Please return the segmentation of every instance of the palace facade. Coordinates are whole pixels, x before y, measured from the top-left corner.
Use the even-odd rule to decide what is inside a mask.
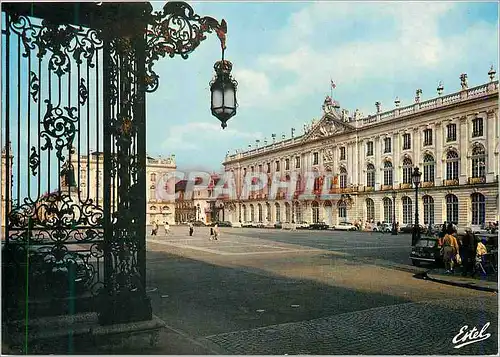
[[[224,199],[227,219],[233,222],[325,222],[331,226],[343,221],[379,222],[393,222],[393,218],[402,225],[414,223],[415,210],[415,191],[412,181],[412,171],[417,165],[422,173],[418,197],[420,224],[438,224],[444,221],[455,222],[460,228],[498,220],[499,192],[499,152],[498,81],[494,80],[495,72],[490,69],[490,82],[473,88],[468,88],[466,73],[460,76],[462,89],[458,92],[442,96],[443,86],[438,86],[438,97],[421,102],[421,90],[417,90],[414,103],[402,108],[397,98],[394,109],[382,112],[377,101],[375,114],[364,116],[357,110],[352,116],[329,97],[324,101],[322,119],[304,128],[304,135],[276,141],[273,134],[273,143],[227,156],[223,163],[226,171],[231,171],[236,180],[237,199]],[[274,200],[269,199],[270,187],[253,193],[247,199],[240,197],[245,175],[252,172],[265,172],[271,179],[277,172],[285,182],[294,170],[298,175],[297,194],[288,200],[282,191]],[[305,173],[317,171],[319,176],[314,185],[313,194],[304,198],[297,195],[303,192]],[[319,198],[321,187],[327,187],[329,192],[340,194],[336,200],[323,200]],[[322,180],[328,180],[325,186]]]

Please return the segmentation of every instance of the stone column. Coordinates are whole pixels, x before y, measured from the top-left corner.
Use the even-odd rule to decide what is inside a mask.
[[[433,144],[435,148],[435,153],[434,157],[435,161],[435,179],[434,186],[439,186],[443,179],[443,166],[441,161],[443,154],[444,135],[443,129],[444,131],[444,127],[441,122],[437,122],[434,128],[432,128],[434,137]]]
[[[421,172],[423,172],[421,153],[422,144],[421,137],[422,133],[421,128],[418,127],[413,130],[412,134],[412,148],[411,148],[414,154],[414,159],[413,157],[414,165],[418,166]]]
[[[380,143],[380,136],[376,136],[373,141],[374,143],[375,163],[374,161],[375,171],[375,190],[379,191],[381,187],[381,183],[383,182],[383,171],[380,169],[384,167],[383,166],[381,162],[381,153],[382,149]]]
[[[397,184],[402,183],[402,176],[401,159],[400,161],[402,146],[401,144],[402,140],[402,136],[404,132],[398,132],[392,135],[392,143],[393,147],[392,148],[393,158],[392,162],[394,170],[393,179],[394,182],[392,187],[396,188]]]
[[[487,182],[493,182],[495,179],[495,174],[500,174],[495,171],[497,163],[496,162],[495,153],[494,155],[496,149],[495,144],[495,140],[496,126],[498,126],[498,119],[496,115],[494,110],[490,110],[483,117],[484,124],[485,124],[483,129],[486,131],[486,143],[485,148],[487,157],[486,161],[487,175]]]
[[[468,125],[469,119],[465,116],[461,116],[459,122],[459,131],[458,135],[459,141],[460,159],[459,174],[459,184],[462,185],[466,184],[468,179],[469,159],[467,156],[468,150]]]

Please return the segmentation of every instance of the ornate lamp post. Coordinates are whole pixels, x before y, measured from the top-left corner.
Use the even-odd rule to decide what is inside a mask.
[[[419,223],[418,202],[418,188],[420,184],[421,174],[418,167],[415,167],[413,172],[412,175],[412,180],[415,186],[415,221],[412,236],[412,246],[414,246],[420,239],[420,228]]]
[[[392,231],[392,235],[397,235],[396,217],[396,212],[395,214],[396,206],[396,191],[394,190],[392,191],[393,205],[393,214]]]
[[[195,220],[199,221],[201,216],[201,210],[199,202],[197,205],[197,219]]]

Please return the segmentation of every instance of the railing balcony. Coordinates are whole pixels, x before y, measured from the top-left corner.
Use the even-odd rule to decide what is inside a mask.
[[[432,181],[428,181],[430,182],[422,182],[422,187],[425,188],[434,187],[434,182]]]
[[[375,187],[373,186],[365,186],[363,189],[364,192],[371,192],[375,190]]]
[[[393,185],[382,185],[381,189],[382,191],[391,190],[393,189]]]
[[[400,189],[410,189],[412,188],[412,184],[410,183],[401,183],[400,185]]]
[[[449,180],[443,180],[443,185],[446,186],[455,186],[459,185],[459,180],[457,179],[453,179]]]
[[[470,185],[475,184],[479,184],[486,183],[486,177],[484,176],[480,176],[482,177],[470,177],[468,178],[468,182]]]

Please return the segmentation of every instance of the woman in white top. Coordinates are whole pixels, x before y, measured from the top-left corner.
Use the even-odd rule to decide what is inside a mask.
[[[167,222],[165,222],[164,227],[165,231],[165,235],[169,235],[170,234],[170,230],[169,223]]]

